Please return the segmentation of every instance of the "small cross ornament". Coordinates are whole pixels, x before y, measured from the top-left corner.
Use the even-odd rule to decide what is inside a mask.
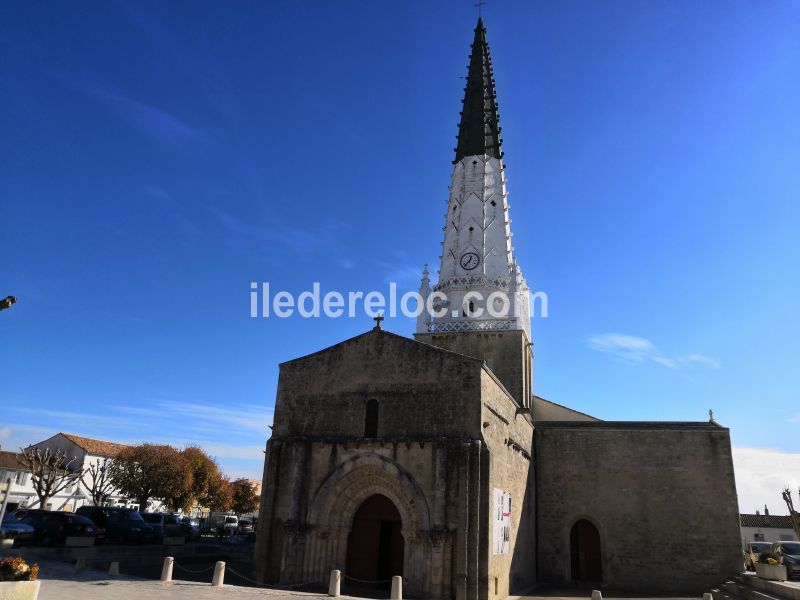
[[[383,321],[384,320],[383,313],[379,313],[378,315],[374,317],[376,324],[374,328],[374,329],[379,330],[381,330],[381,321]]]

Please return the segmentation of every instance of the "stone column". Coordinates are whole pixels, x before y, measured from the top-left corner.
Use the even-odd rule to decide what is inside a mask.
[[[455,542],[456,546],[455,555],[456,600],[469,600],[467,589],[469,566],[469,550],[470,500],[470,442],[465,442],[460,445],[458,452],[458,507],[457,528]]]
[[[302,575],[304,552],[304,519],[301,512],[303,487],[306,476],[307,444],[303,439],[292,444],[292,456],[290,490],[289,518],[284,525],[287,535],[286,554],[281,579],[282,583],[298,583]]]
[[[480,596],[479,590],[480,556],[480,518],[481,467],[480,463],[481,455],[481,441],[475,439],[469,446],[469,501],[467,537],[468,562],[467,579],[467,600],[479,600]]]
[[[279,487],[279,467],[282,448],[282,442],[279,440],[269,439],[266,445],[264,467],[262,481],[262,490],[259,514],[259,530],[254,555],[254,575],[256,580],[262,583],[267,582],[270,577],[269,566],[271,531],[274,515],[275,500]]]

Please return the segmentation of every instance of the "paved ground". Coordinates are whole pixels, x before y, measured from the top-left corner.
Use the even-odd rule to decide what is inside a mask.
[[[181,600],[214,598],[218,600],[223,598],[228,599],[268,598],[272,600],[298,600],[302,597],[311,598],[328,597],[317,594],[226,585],[222,588],[213,588],[207,583],[180,581],[169,583],[123,576],[110,580],[104,572],[88,569],[76,573],[72,565],[56,561],[39,561],[42,577],[42,584],[39,596],[39,600],[106,600],[110,598],[117,600]]]

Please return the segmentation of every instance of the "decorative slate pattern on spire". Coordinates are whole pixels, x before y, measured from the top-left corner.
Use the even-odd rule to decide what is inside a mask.
[[[491,62],[485,27],[480,17],[476,26],[466,85],[454,163],[467,156],[486,154],[497,159],[502,158],[500,132],[498,121],[497,106]]]

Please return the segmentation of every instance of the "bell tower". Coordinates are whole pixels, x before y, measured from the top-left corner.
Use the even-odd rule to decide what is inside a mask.
[[[483,359],[521,406],[530,407],[532,388],[532,363],[529,289],[513,255],[507,191],[494,78],[485,27],[480,17],[475,29],[466,83],[444,226],[444,237],[437,283],[431,287],[426,267],[419,292],[426,301],[431,294],[436,316],[424,315],[418,319],[415,339]]]

